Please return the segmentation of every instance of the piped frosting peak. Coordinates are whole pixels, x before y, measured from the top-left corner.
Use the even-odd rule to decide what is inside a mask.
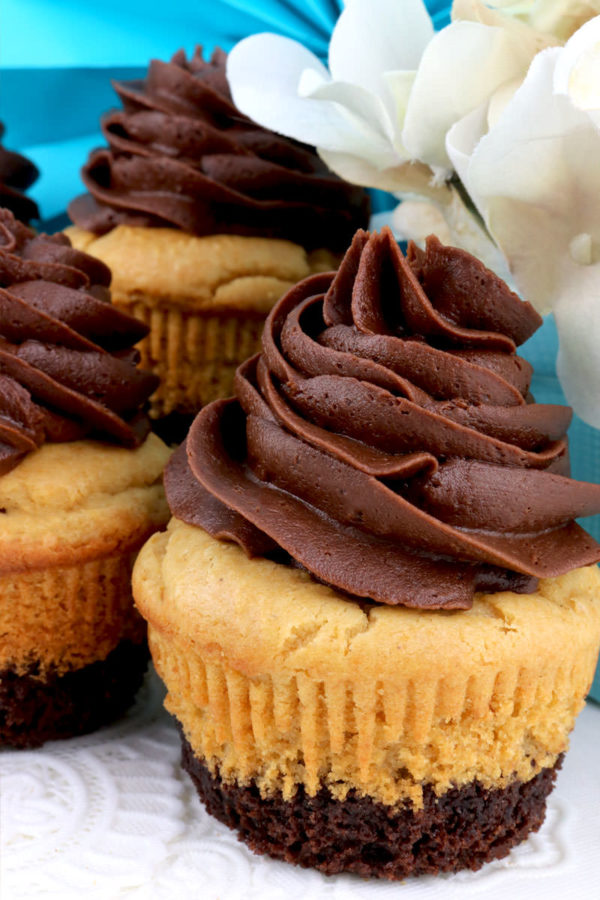
[[[93,152],[81,173],[88,193],[75,199],[68,210],[76,225],[99,234],[121,225],[174,227],[195,235],[226,233],[288,239],[308,248],[325,247],[335,251],[345,248],[356,228],[368,222],[369,200],[364,189],[348,184],[328,170],[314,150],[269,131],[250,121],[233,105],[225,72],[226,55],[218,49],[206,62],[199,47],[189,61],[181,50],[169,62],[151,61],[146,79],[114,84],[124,108],[106,114],[102,124],[108,147]]]
[[[22,224],[7,210],[0,210],[0,474],[10,470],[27,454],[47,441],[68,441],[88,436],[101,438],[129,447],[136,447],[149,432],[149,422],[141,408],[158,383],[156,376],[136,368],[140,356],[133,345],[148,333],[146,326],[110,305],[110,271],[103,263],[73,248],[65,235],[38,235]]]
[[[600,486],[570,480],[566,434],[572,413],[567,407],[536,404],[529,392],[531,366],[514,352],[542,323],[537,313],[472,256],[430,237],[424,251],[411,244],[405,258],[388,229],[379,234],[357,233],[338,272],[311,276],[278,301],[266,323],[261,354],[238,369],[235,399],[216,402],[201,412],[167,472],[168,497],[175,515],[221,538],[237,541],[249,555],[281,555],[308,570],[315,578],[353,596],[387,604],[429,608],[469,608],[475,590],[531,592],[539,579],[600,560],[600,547],[573,519],[600,512]]]

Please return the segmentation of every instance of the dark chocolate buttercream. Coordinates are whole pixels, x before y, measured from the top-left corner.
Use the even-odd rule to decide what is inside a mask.
[[[433,608],[469,608],[475,590],[531,592],[539,579],[600,560],[600,546],[572,519],[600,512],[600,486],[569,479],[566,431],[572,414],[567,407],[536,404],[528,392],[532,368],[514,352],[542,323],[536,312],[472,256],[429,237],[425,252],[411,245],[405,259],[388,229],[379,234],[358,232],[337,274],[314,275],[300,283],[279,301],[266,322],[261,354],[241,366],[236,376],[236,399],[215,402],[201,412],[168,469],[167,494],[174,515],[221,538],[237,541],[250,556],[283,551],[317,578],[349,594],[381,603]]]
[[[148,333],[146,326],[111,305],[109,289],[111,273],[103,263],[73,248],[65,235],[38,235],[17,221],[10,211],[0,209],[0,474],[9,471],[28,453],[48,441],[69,441],[87,436],[100,437],[131,448],[140,444],[150,430],[147,417],[139,410],[158,385],[158,378],[137,368],[139,356],[133,345]]]
[[[368,223],[369,203],[366,191],[343,181],[328,170],[313,150],[254,124],[233,105],[225,73],[226,55],[218,49],[207,63],[199,47],[189,61],[181,50],[168,63],[152,60],[146,79],[114,84],[124,109],[107,114],[101,123],[109,147],[93,152],[81,172],[88,194],[75,198],[68,210],[77,226],[101,234],[120,224],[175,227],[198,236],[221,233],[289,239],[307,248],[345,249],[356,229]]]
[[[36,180],[39,175],[37,167],[27,158],[0,145],[0,206],[11,210],[19,221],[27,223],[32,219],[39,218],[39,211],[36,203],[24,193]],[[4,134],[4,126],[0,121],[0,141]]]

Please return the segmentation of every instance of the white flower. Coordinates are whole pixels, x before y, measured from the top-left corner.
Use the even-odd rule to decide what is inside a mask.
[[[445,137],[451,126],[485,102],[490,102],[489,110],[494,115],[499,104],[503,104],[523,79],[532,60],[539,51],[557,42],[553,37],[536,32],[519,21],[490,10],[479,0],[455,0],[452,10],[452,23],[434,36],[424,51],[409,99],[402,135],[403,141],[411,157],[449,174],[451,166],[445,147]]]
[[[600,13],[600,0],[487,0],[488,4],[505,12],[540,31],[553,34],[562,41],[566,40],[587,21]]]
[[[240,109],[262,125],[312,145],[331,168],[350,182],[391,190],[408,201],[395,212],[395,229],[407,237],[420,238],[433,222],[449,241],[476,254],[504,277],[510,274],[521,293],[542,311],[554,311],[560,335],[559,375],[570,402],[584,419],[600,428],[600,16],[581,27],[562,48],[562,40],[600,8],[600,0],[488,0],[454,0],[451,24],[435,36],[422,0],[349,0],[331,36],[328,68],[298,43],[275,35],[256,35],[241,42],[230,53],[227,70],[233,97]]]
[[[402,125],[415,73],[423,52],[433,35],[433,26],[422,0],[349,0],[333,31],[329,48],[329,72],[313,54],[291,39],[269,34],[254,35],[238,43],[228,55],[227,73],[234,101],[241,110],[263,126],[317,147],[324,161],[341,176],[355,183],[392,190],[419,190],[429,182],[432,173],[424,166],[410,166],[410,159],[402,140]]]
[[[485,104],[452,127],[447,138],[447,150],[459,176],[484,219],[490,233],[508,261],[518,290],[542,312],[554,311],[560,338],[558,373],[570,403],[584,420],[600,428],[600,16],[582,27],[563,48],[548,49],[535,58],[525,79],[489,131]]]
[[[486,246],[485,258],[500,257],[452,184],[445,183],[452,169],[444,144],[449,127],[491,97],[490,116],[496,115],[524,76],[534,54],[554,40],[486,6],[479,0],[455,0],[453,11],[454,23],[435,36],[423,0],[349,0],[333,31],[329,49],[329,72],[313,54],[291,39],[269,34],[252,35],[235,46],[228,57],[227,73],[234,101],[241,110],[262,125],[316,147],[323,160],[335,172],[350,182],[394,192],[400,197],[424,197],[446,216],[455,243],[475,251]]]

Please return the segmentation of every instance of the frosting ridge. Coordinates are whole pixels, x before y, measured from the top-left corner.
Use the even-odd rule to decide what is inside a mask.
[[[472,256],[429,237],[424,252],[411,244],[405,259],[388,229],[379,234],[357,233],[337,274],[314,275],[300,283],[279,301],[266,322],[261,353],[237,369],[235,399],[215,402],[201,412],[167,470],[167,494],[174,515],[221,538],[237,541],[251,555],[285,554],[317,578],[355,597],[382,603],[433,608],[469,608],[475,590],[531,592],[539,579],[600,560],[600,546],[572,520],[600,511],[600,486],[570,480],[566,434],[572,413],[567,407],[536,404],[528,391],[532,368],[514,352],[542,323],[536,312]]]
[[[137,368],[139,354],[133,345],[148,333],[146,326],[111,305],[109,288],[111,273],[103,263],[73,248],[65,235],[38,235],[17,221],[10,211],[0,209],[0,474],[12,469],[24,455],[47,441],[70,441],[88,436],[104,438],[128,447],[139,446],[149,431],[149,421],[140,409],[157,386],[158,378]]]
[[[227,233],[289,239],[308,248],[345,249],[356,229],[368,222],[369,204],[365,190],[347,183],[329,171],[313,150],[254,124],[233,105],[225,73],[226,54],[217,49],[208,63],[198,47],[189,61],[181,50],[167,63],[152,59],[145,79],[114,84],[124,109],[107,113],[101,125],[109,147],[94,151],[81,172],[88,194],[76,198],[68,208],[74,223],[87,230],[102,234],[119,224],[174,227],[196,235]]]
[[[37,167],[27,158],[0,145],[0,206],[11,210],[16,218],[26,223],[35,218],[39,218],[39,212],[38,207],[34,200],[26,196],[24,192],[35,182],[39,175]],[[0,142],[4,134],[4,126],[0,121]]]

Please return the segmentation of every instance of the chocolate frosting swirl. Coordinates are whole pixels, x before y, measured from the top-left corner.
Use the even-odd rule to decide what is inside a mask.
[[[0,145],[0,206],[10,209],[18,220],[26,223],[35,218],[39,218],[39,211],[36,203],[23,193],[38,179],[39,172],[35,165],[25,157]],[[5,130],[3,125],[0,121],[0,141],[2,138]]]
[[[157,377],[136,368],[140,353],[132,346],[148,333],[145,325],[111,305],[109,289],[111,273],[103,263],[72,248],[66,235],[38,235],[17,221],[10,211],[0,209],[0,475],[10,470],[28,453],[48,441],[71,441],[87,436],[103,438],[133,448],[144,440],[149,430],[148,418],[139,410],[158,385]]]
[[[233,105],[225,72],[226,55],[217,49],[209,62],[204,61],[199,47],[189,61],[181,50],[168,63],[152,60],[146,79],[114,84],[124,109],[107,114],[101,124],[109,147],[92,153],[81,174],[89,194],[75,198],[68,210],[73,221],[84,229],[102,234],[119,224],[172,227],[197,235],[226,233],[288,239],[308,248],[346,249],[356,229],[368,223],[369,203],[366,192],[332,174],[311,148],[282,137],[253,123]]]
[[[266,322],[261,354],[241,366],[236,376],[236,399],[214,403],[200,413],[166,473],[167,494],[174,515],[220,538],[237,541],[250,556],[284,552],[317,578],[349,594],[381,603],[433,608],[469,608],[475,590],[532,592],[539,576],[552,576],[600,560],[600,546],[572,519],[600,512],[600,486],[570,480],[566,435],[572,412],[567,407],[536,404],[529,393],[531,366],[514,351],[542,323],[536,312],[472,256],[429,237],[425,252],[411,245],[405,259],[389,230],[377,234],[357,233],[338,273],[317,274],[301,282],[278,302]]]

